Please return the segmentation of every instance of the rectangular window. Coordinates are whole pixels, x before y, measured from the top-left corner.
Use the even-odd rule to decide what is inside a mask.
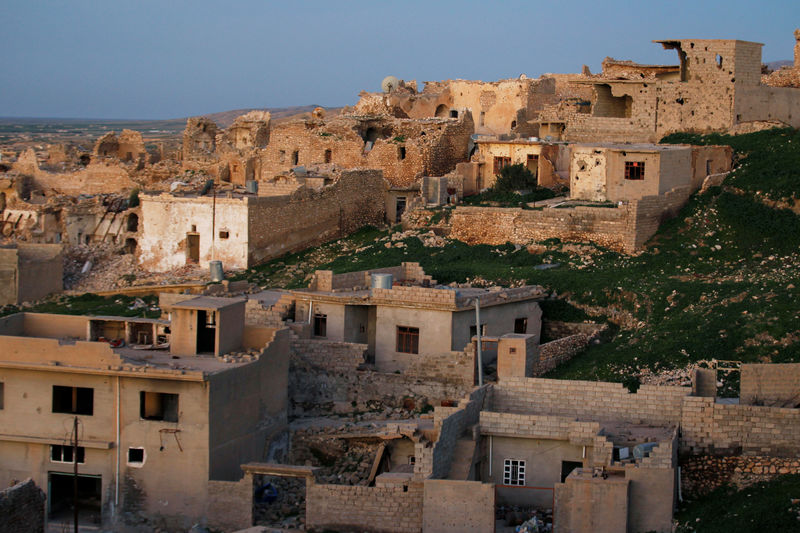
[[[4,407],[4,383],[0,381],[0,409],[1,411]]]
[[[327,337],[327,315],[318,313],[314,315],[313,328],[313,332],[314,336],[321,337]]]
[[[142,419],[159,421],[174,422],[178,422],[178,394],[162,393],[154,392],[140,391],[140,416]]]
[[[525,485],[525,460],[509,459],[504,460],[503,485],[521,486]]]
[[[645,175],[645,162],[639,161],[625,161],[625,180],[643,180]]]
[[[69,445],[50,445],[50,458],[52,462],[63,463],[74,463],[73,446]],[[81,464],[85,463],[85,448],[79,446],[77,449],[77,463]]]
[[[229,237],[229,231],[225,230],[221,230],[219,233],[219,238],[222,239],[228,239]]]
[[[52,401],[52,412],[82,415],[93,415],[93,389],[81,387],[53,386]]]
[[[401,326],[397,326],[397,340],[396,351],[402,353],[419,354],[419,328]]]
[[[144,448],[132,448],[134,447],[128,449],[127,464],[131,466],[135,466],[139,467],[143,465],[145,461],[145,453]]]
[[[514,333],[519,334],[527,334],[527,317],[522,317],[520,318],[516,318],[514,324]]]
[[[511,157],[494,157],[494,166],[493,170],[495,175],[499,175],[502,168],[511,164]]]
[[[475,337],[477,334],[477,328],[475,325],[471,325],[473,326],[470,326],[470,338]],[[486,336],[486,324],[481,324],[481,336]]]

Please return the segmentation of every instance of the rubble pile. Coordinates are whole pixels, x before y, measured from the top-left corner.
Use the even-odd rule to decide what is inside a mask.
[[[253,511],[255,524],[290,529],[304,529],[306,504],[305,497],[305,480],[300,478],[272,476],[256,476],[255,484],[256,488]]]

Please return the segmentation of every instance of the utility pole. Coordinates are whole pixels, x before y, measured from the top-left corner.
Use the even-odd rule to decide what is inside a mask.
[[[79,509],[78,486],[78,419],[75,415],[74,420],[73,432],[74,436],[73,441],[73,494],[74,516],[74,533],[79,533],[79,528],[78,524],[79,518]]]

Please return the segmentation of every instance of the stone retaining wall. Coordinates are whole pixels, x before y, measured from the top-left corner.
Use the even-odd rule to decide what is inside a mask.
[[[779,475],[788,474],[800,474],[800,459],[796,457],[791,458],[781,457],[753,456],[729,456],[725,457],[706,455],[697,455],[681,458],[681,481],[683,495],[691,498],[703,495],[723,485],[732,485],[741,489],[758,482],[770,480]]]

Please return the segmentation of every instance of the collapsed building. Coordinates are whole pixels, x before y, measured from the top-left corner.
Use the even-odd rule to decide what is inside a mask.
[[[533,122],[545,105],[557,101],[555,79],[547,75],[535,79],[522,75],[518,78],[489,82],[466,80],[450,80],[435,82],[425,82],[422,92],[418,90],[416,81],[404,82],[392,76],[387,77],[382,83],[382,92],[374,93],[361,92],[355,111],[362,115],[388,115],[400,118],[420,119],[437,117],[444,118],[457,118],[468,111],[472,114],[474,123],[473,133],[495,135],[529,136],[538,134],[538,126]]]
[[[603,63],[603,74],[585,79],[573,80],[573,84],[591,87],[591,98],[580,105],[566,106],[562,103],[545,106],[537,120],[540,136],[582,142],[655,142],[670,133],[688,131],[703,133],[728,130],[740,124],[763,121],[772,121],[795,127],[800,126],[800,92],[791,87],[771,87],[761,83],[761,44],[740,40],[677,39],[654,41],[668,50],[676,50],[679,61],[679,65],[641,65],[632,62],[608,60]]]
[[[353,170],[342,172],[336,181],[318,191],[304,185],[287,195],[267,196],[229,190],[221,194],[178,193],[142,194],[141,201],[142,226],[138,257],[139,264],[152,271],[162,271],[188,264],[198,264],[207,268],[210,261],[221,261],[226,267],[236,269],[247,268],[276,257],[346,235],[367,224],[381,224],[384,218],[385,183],[379,170]]]
[[[280,442],[286,430],[289,331],[244,324],[244,299],[197,297],[172,305],[170,319],[71,316],[22,313],[0,318],[0,336],[4,348],[0,356],[0,475],[3,485],[30,477],[47,490],[47,508],[50,520],[70,522],[75,463],[83,524],[101,525],[146,523],[151,526],[185,530],[196,522],[215,524],[215,508],[224,508],[228,490],[241,478],[240,463],[268,458],[270,441]]]

